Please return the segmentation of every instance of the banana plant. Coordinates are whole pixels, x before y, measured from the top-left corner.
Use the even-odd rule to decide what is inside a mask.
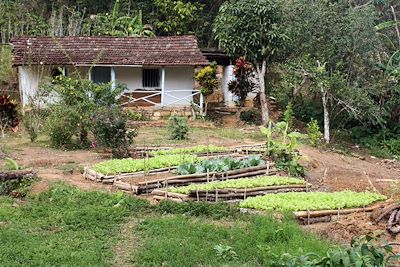
[[[123,37],[127,36],[132,37],[150,37],[155,36],[151,26],[143,24],[143,15],[141,9],[135,17],[127,16],[120,16],[120,0],[116,0],[112,13],[108,14],[95,16],[96,23],[95,26],[95,33],[101,35],[106,35],[119,37]]]

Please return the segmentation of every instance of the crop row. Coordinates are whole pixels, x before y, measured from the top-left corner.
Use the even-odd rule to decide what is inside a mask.
[[[259,176],[261,177],[249,178],[244,178],[222,181],[217,181],[201,184],[192,184],[187,186],[171,188],[168,191],[176,193],[187,194],[191,191],[201,190],[205,190],[226,189],[226,188],[233,189],[239,189],[263,187],[278,185],[290,185],[305,184],[305,180],[287,177],[273,176]]]
[[[291,211],[312,211],[332,209],[339,209],[363,207],[367,206],[381,200],[386,200],[385,196],[376,193],[368,192],[363,192],[359,193],[350,191],[342,191],[340,192],[334,192],[330,193],[326,192],[310,192],[312,193],[297,192],[273,194],[248,198],[240,203],[240,207],[245,208],[268,210]]]
[[[159,156],[151,158],[137,159],[115,159],[102,162],[97,164],[92,167],[97,172],[107,175],[119,174],[124,173],[131,173],[141,171],[146,171],[164,168],[177,166],[184,163],[193,163],[201,161],[197,156],[191,155],[167,155],[163,156]]]
[[[229,157],[225,157],[221,159],[204,160],[200,163],[196,164],[191,162],[181,164],[176,170],[177,174],[181,175],[198,174],[210,172],[223,172],[245,168],[260,166],[266,162],[258,156],[251,156],[244,159],[237,159]]]
[[[170,155],[181,154],[194,154],[211,153],[224,152],[228,150],[224,147],[221,147],[213,145],[198,145],[198,146],[182,148],[178,148],[166,150],[160,150],[152,152],[151,153],[152,156]]]

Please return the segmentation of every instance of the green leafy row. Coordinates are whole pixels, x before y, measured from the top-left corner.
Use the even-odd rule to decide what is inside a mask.
[[[250,167],[255,167],[261,165],[266,162],[258,156],[251,156],[245,159],[237,159],[229,157],[225,157],[221,159],[204,160],[199,164],[190,163],[185,163],[179,166],[176,171],[178,175],[184,175],[200,173],[215,172],[222,172],[239,169]]]
[[[235,179],[223,181],[217,181],[201,184],[192,184],[187,186],[172,188],[169,189],[169,191],[177,193],[187,194],[191,191],[200,190],[211,190],[229,188],[233,188],[238,189],[243,188],[252,188],[279,185],[305,184],[305,180],[287,177],[273,176],[259,176],[261,177],[249,178],[245,178]]]
[[[191,153],[194,154],[208,153],[219,152],[224,152],[228,150],[224,147],[221,147],[213,145],[197,145],[199,146],[180,148],[178,148],[166,150],[159,150],[151,153],[151,155],[155,156],[164,155],[185,154]]]
[[[293,211],[304,211],[311,210],[309,211],[332,209],[338,209],[362,207],[369,205],[375,202],[388,199],[385,196],[370,192],[364,192],[360,193],[349,191],[343,191],[339,192],[334,192],[330,193],[326,192],[310,192],[312,193],[300,192],[282,193],[248,198],[240,203],[240,207],[245,208],[268,210]]]
[[[124,173],[128,173],[140,171],[145,171],[157,169],[167,167],[171,167],[178,166],[184,163],[193,163],[201,161],[197,156],[191,155],[166,155],[164,156],[159,156],[151,158],[143,159],[115,159],[102,162],[97,164],[93,166],[93,169],[98,172],[108,175]]]

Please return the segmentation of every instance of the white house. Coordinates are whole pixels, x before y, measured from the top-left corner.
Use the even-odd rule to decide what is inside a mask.
[[[12,40],[13,50],[13,65],[18,68],[19,82],[22,103],[24,107],[29,104],[29,96],[34,94],[43,78],[49,76],[56,76],[60,74],[60,70],[66,75],[76,72],[96,83],[118,82],[126,85],[128,89],[121,98],[125,106],[147,106],[164,107],[189,106],[195,100],[202,107],[203,100],[199,90],[194,89],[194,68],[210,64],[198,47],[197,40],[194,36],[155,37],[149,38],[126,37],[17,37]]]

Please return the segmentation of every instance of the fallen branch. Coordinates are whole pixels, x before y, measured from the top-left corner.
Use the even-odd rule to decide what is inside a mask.
[[[19,170],[17,171],[0,171],[0,181],[4,181],[20,179],[30,179],[36,176],[36,173],[32,170]]]

